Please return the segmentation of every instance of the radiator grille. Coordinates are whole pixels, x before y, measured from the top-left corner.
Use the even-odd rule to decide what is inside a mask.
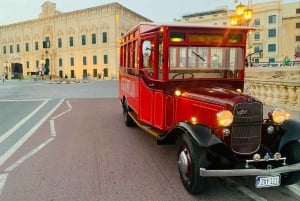
[[[260,145],[261,139],[262,115],[263,117],[262,110],[262,104],[258,102],[254,102],[250,103],[239,103],[235,105],[233,113],[234,117],[233,125],[232,129],[231,142],[232,151],[239,154],[250,154],[258,150]]]

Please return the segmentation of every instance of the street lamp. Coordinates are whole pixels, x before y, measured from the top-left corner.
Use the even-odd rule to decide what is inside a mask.
[[[253,12],[253,10],[249,7],[252,3],[251,4],[251,0],[248,0],[248,5],[246,6],[240,3],[235,9],[233,14],[230,17],[230,24],[234,26],[239,26],[248,25],[248,24],[251,20]]]

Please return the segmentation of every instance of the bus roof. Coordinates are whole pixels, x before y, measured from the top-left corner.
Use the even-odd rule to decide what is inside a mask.
[[[130,33],[138,29],[140,30],[140,33],[147,33],[147,32],[159,29],[162,27],[184,28],[202,28],[221,29],[226,29],[239,30],[250,31],[254,31],[255,29],[251,27],[241,26],[221,26],[201,24],[191,23],[164,23],[146,22],[141,22],[138,24],[129,31],[128,33]]]

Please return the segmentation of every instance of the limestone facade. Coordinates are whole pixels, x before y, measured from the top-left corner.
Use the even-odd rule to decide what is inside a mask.
[[[285,3],[281,0],[272,1],[261,3],[256,3],[248,6],[253,9],[253,15],[251,21],[247,24],[241,24],[244,26],[248,26],[252,27],[256,30],[250,33],[249,34],[247,48],[247,54],[251,54],[260,50],[264,50],[262,55],[256,54],[252,55],[251,60],[257,64],[255,65],[269,65],[269,63],[282,63],[284,58],[288,56],[292,61],[295,54],[298,54],[297,60],[300,64],[300,2],[289,3]],[[176,19],[175,22],[186,23],[197,23],[222,26],[222,25],[226,26],[230,25],[230,17],[232,14],[234,8],[229,8],[226,6],[216,8],[216,10],[186,15],[179,19]]]
[[[0,27],[0,74],[7,73],[9,79],[14,76],[15,69],[11,68],[17,64],[22,64],[24,78],[38,72],[43,72],[47,66],[50,74],[52,78],[59,77],[77,78],[80,79],[88,75],[92,78],[103,77],[105,72],[108,79],[117,77],[118,73],[119,59],[119,42],[122,35],[128,31],[134,26],[142,21],[150,21],[150,20],[128,9],[117,3],[113,3],[85,9],[65,13],[61,13],[56,10],[56,4],[46,1],[42,6],[42,11],[37,19],[6,25]]]

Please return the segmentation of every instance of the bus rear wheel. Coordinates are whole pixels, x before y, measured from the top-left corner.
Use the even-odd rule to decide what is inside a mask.
[[[201,177],[200,174],[200,168],[206,168],[207,166],[207,159],[205,151],[201,148],[197,146],[193,143],[191,139],[188,135],[184,135],[180,141],[179,144],[177,153],[178,159],[178,167],[181,179],[182,182],[185,188],[190,194],[194,194],[195,195],[200,193],[204,191],[206,187],[207,180],[205,177]]]
[[[132,118],[129,114],[129,108],[125,100],[123,103],[123,120],[126,126],[131,127],[133,127],[135,124],[134,120]]]

